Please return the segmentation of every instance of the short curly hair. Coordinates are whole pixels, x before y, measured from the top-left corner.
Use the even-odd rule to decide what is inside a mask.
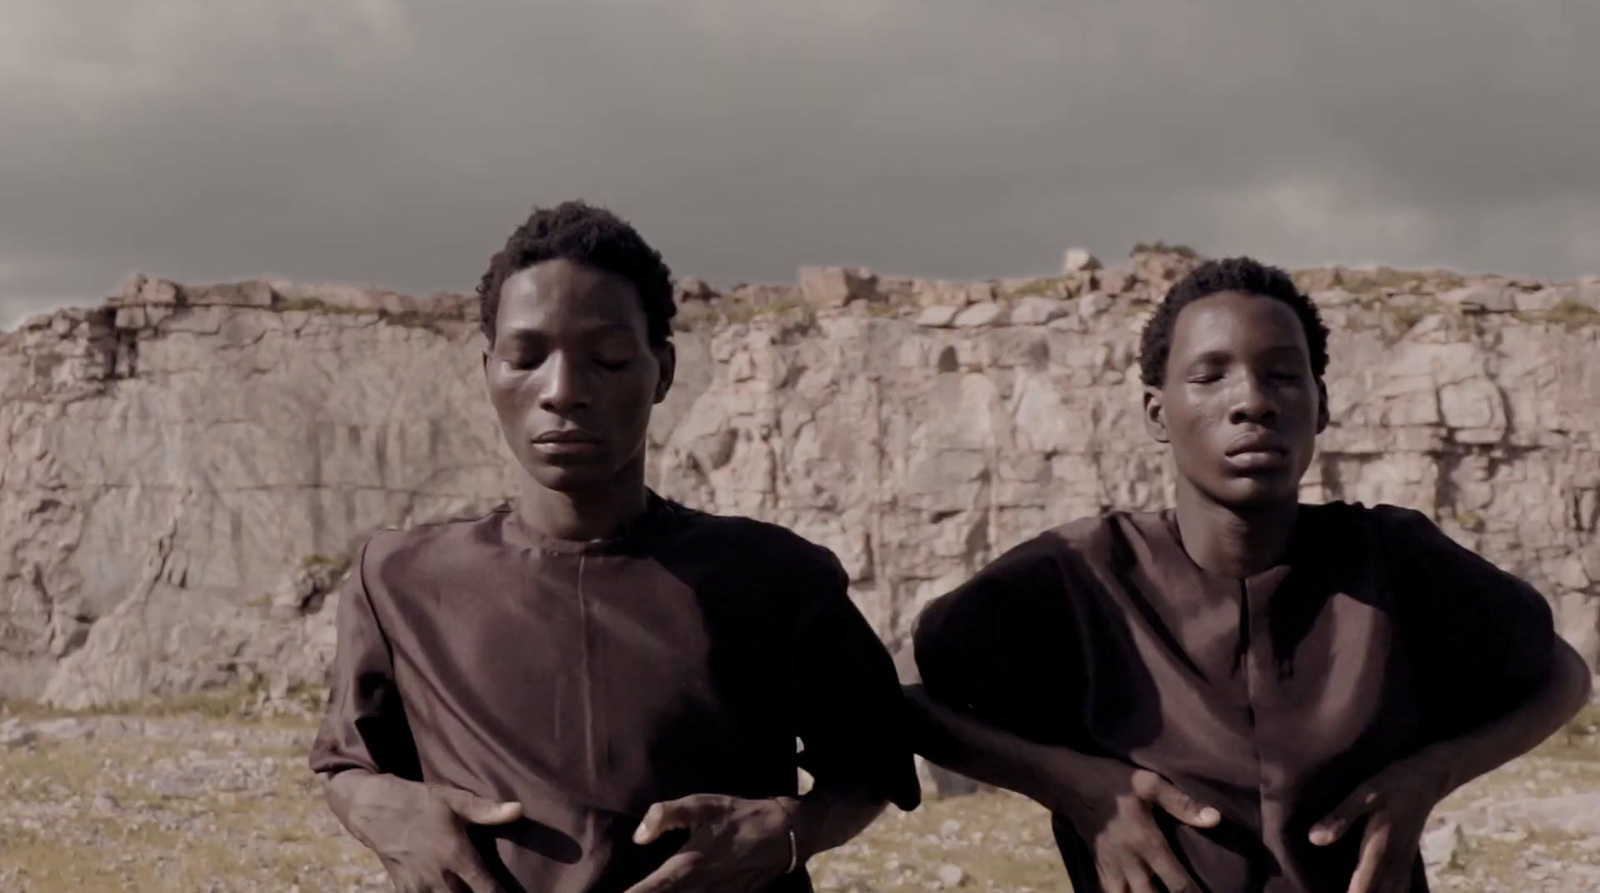
[[[494,255],[477,288],[482,330],[491,345],[494,341],[501,290],[506,280],[526,268],[548,260],[565,259],[609,272],[629,281],[638,293],[646,319],[648,339],[653,346],[660,346],[672,338],[671,322],[676,313],[671,272],[658,251],[645,242],[632,225],[606,209],[575,200],[563,202],[552,208],[538,208],[511,234],[504,247]]]
[[[1322,379],[1328,363],[1327,345],[1328,331],[1314,303],[1300,291],[1289,274],[1281,268],[1265,265],[1250,257],[1235,257],[1201,263],[1170,289],[1142,331],[1140,362],[1142,383],[1158,388],[1164,383],[1176,320],[1184,307],[1210,295],[1231,291],[1271,298],[1287,304],[1295,313],[1304,329],[1313,373],[1318,380]]]

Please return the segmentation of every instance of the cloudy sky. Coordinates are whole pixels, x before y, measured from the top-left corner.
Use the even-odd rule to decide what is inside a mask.
[[[632,219],[679,273],[729,281],[789,281],[800,264],[865,264],[883,272],[961,278],[1053,273],[1063,248],[1081,244],[1114,261],[1141,239],[1185,243],[1211,255],[1245,251],[1282,264],[1378,262],[1562,278],[1600,272],[1600,8],[1594,0],[581,0],[561,3],[520,0],[0,0],[0,325],[52,304],[98,302],[131,269],[191,282],[264,275],[369,282],[407,291],[470,290],[491,253],[534,205],[584,196]]]

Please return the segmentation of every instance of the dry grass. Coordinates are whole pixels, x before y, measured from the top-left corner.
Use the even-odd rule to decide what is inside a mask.
[[[9,893],[97,893],[101,891],[318,891],[387,890],[377,860],[342,832],[324,806],[303,757],[312,732],[310,718],[241,716],[242,695],[231,704],[214,698],[205,711],[116,718],[100,712],[72,714],[8,705],[9,714],[26,724],[55,719],[70,731],[42,733],[37,742],[0,751],[0,889]],[[905,893],[941,889],[940,873],[960,869],[964,891],[1066,891],[1067,887],[1043,809],[1006,793],[932,800],[912,815],[892,810],[856,841],[813,861],[818,889]],[[1502,890],[1583,890],[1600,872],[1598,835],[1529,820],[1506,828],[1482,818],[1503,806],[1600,790],[1600,712],[1592,709],[1533,753],[1456,793],[1438,811],[1470,829],[1456,868],[1441,871],[1437,889],[1485,893]]]

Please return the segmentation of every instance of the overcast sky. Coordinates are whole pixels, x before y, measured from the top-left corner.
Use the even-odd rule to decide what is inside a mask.
[[[1207,254],[1250,253],[1281,264],[1377,262],[1568,279],[1600,269],[1600,2],[1588,0],[580,0],[562,3],[514,0],[0,0],[0,324],[54,303],[97,303],[131,269],[190,282],[264,275],[369,282],[405,291],[470,290],[493,252],[533,206],[581,196],[630,217],[679,274],[731,281],[790,281],[799,264],[862,264],[887,273],[966,278],[1054,273],[1065,246],[1082,245],[1115,262],[1138,240],[1188,243]]]

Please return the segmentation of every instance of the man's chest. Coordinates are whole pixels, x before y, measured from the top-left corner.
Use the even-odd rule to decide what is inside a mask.
[[[730,597],[615,563],[575,561],[531,575],[505,574],[433,596],[423,616],[412,618],[410,641],[397,643],[396,680],[426,766],[431,742],[438,742],[438,763],[457,761],[462,741],[486,760],[511,761],[552,784],[577,791],[618,808],[660,796],[663,777],[706,787],[721,772],[736,768],[750,749],[768,749],[771,726],[758,693],[781,689],[783,663],[772,630],[735,629],[717,608]],[[458,766],[457,772],[489,771],[484,766]]]
[[[1146,764],[1271,794],[1273,788],[1295,788],[1330,764],[1379,760],[1414,736],[1416,708],[1405,651],[1398,640],[1392,594],[1383,576],[1355,566],[1341,571],[1293,572],[1244,582],[1174,578],[1116,589],[1095,608],[1101,628],[1116,631],[1088,653],[1087,679],[1123,680],[1126,700],[1095,697],[1086,718],[1093,736],[1105,746]]]

